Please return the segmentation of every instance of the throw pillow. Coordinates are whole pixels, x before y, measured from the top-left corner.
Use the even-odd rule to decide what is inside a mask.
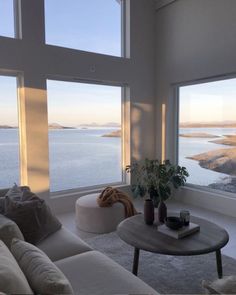
[[[12,242],[11,250],[14,256],[24,273],[28,280],[31,287],[36,294],[73,294],[72,288],[69,282],[62,272],[58,269],[56,265],[39,249],[33,245],[26,242],[15,239]]]
[[[28,192],[30,192],[30,188],[27,186],[22,186],[20,187],[16,185],[18,184],[14,184],[14,185],[12,188],[8,189],[1,189],[0,192],[0,214],[4,214],[5,212],[5,197],[7,196],[11,198],[16,200],[20,200],[22,199],[24,194]]]
[[[46,205],[45,201],[36,196],[35,194],[27,192],[27,195],[23,194],[21,198],[25,201],[18,201],[10,198],[6,196],[5,205],[5,216],[11,219],[18,225],[24,236],[25,240],[33,244],[37,244],[44,239],[49,235],[55,232],[61,228],[61,224],[57,218],[52,214],[50,208]]]
[[[203,282],[203,286],[208,292],[208,294],[236,294],[236,276],[234,275],[230,276],[227,276],[221,279],[217,279],[217,280],[211,283],[204,281]]]
[[[22,196],[23,196],[23,192],[19,186],[18,187],[16,183],[15,183],[12,188],[9,189],[5,196],[6,197],[7,197],[17,200],[21,200]]]
[[[9,249],[13,238],[17,238],[21,240],[24,240],[24,238],[19,228],[16,223],[8,218],[1,214],[0,215],[0,240],[1,240],[6,244]]]
[[[0,266],[1,264],[0,273],[0,291],[7,294],[33,294],[33,292],[30,287],[25,276],[11,253],[4,243],[0,240]]]

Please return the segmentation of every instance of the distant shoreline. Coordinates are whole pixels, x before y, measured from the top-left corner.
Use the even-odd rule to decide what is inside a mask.
[[[107,126],[98,126],[84,127],[80,126],[82,127],[63,126],[59,125],[60,126],[54,125],[56,126],[49,125],[48,128],[50,130],[85,130],[102,129],[108,129],[112,130],[116,129],[115,127]],[[20,129],[18,128],[20,127],[16,126],[0,125],[0,130],[2,129],[6,130],[11,129]]]
[[[227,123],[225,122],[219,123],[221,122],[215,122],[217,123],[211,122],[213,123],[180,123],[179,126],[181,128],[236,128],[236,122]]]
[[[102,135],[102,137],[121,137],[121,130],[117,130],[115,131],[114,131],[110,133]]]
[[[205,133],[182,133],[184,134],[179,134],[180,137],[191,138],[218,138],[221,136]]]

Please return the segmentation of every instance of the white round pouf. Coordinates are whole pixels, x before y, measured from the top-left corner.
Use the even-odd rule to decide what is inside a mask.
[[[76,223],[78,228],[84,231],[94,233],[108,233],[116,230],[117,226],[121,221],[125,219],[125,209],[123,204],[118,202],[111,207],[100,207],[97,203],[97,199],[100,194],[90,194],[79,198],[76,202]]]

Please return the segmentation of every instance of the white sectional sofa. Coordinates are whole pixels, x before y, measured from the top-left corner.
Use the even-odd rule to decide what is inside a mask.
[[[118,264],[103,254],[90,248],[85,242],[62,226],[62,228],[49,236],[38,244],[37,247],[43,251],[55,264],[64,274],[70,282],[75,294],[83,295],[88,294],[88,295],[99,294],[103,295],[110,294],[144,294],[157,295],[158,293],[148,285]],[[3,196],[6,190],[0,190],[0,197]]]
[[[158,294],[157,292],[137,277],[103,254],[90,248],[86,243],[63,227],[62,229],[53,234],[37,245],[42,250],[46,253],[49,257],[65,275],[71,284],[75,294],[86,294],[90,295],[95,294],[99,294],[103,295],[110,294]]]

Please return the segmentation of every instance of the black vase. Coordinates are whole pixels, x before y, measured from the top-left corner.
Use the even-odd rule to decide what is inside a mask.
[[[167,208],[164,202],[162,200],[159,202],[158,209],[158,218],[159,222],[164,223],[165,220],[167,216]]]
[[[150,199],[146,199],[144,203],[144,220],[146,224],[151,225],[153,224],[154,220],[154,205],[152,200]]]

